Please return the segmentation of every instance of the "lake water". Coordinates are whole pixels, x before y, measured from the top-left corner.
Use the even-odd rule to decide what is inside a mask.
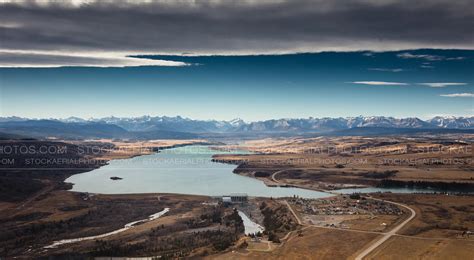
[[[211,162],[212,155],[216,153],[222,154],[227,152],[213,150],[206,146],[187,146],[163,150],[159,153],[120,160],[113,160],[107,165],[92,171],[71,176],[66,182],[74,183],[73,191],[111,194],[134,193],[172,193],[217,196],[227,195],[233,193],[245,193],[250,196],[271,197],[284,197],[296,195],[307,198],[319,198],[331,196],[327,193],[297,188],[267,187],[262,181],[232,173],[236,165]],[[110,180],[114,176],[122,178],[122,180]],[[235,151],[234,153],[241,153],[244,151]]]
[[[232,193],[245,193],[250,196],[269,197],[289,197],[295,195],[306,198],[319,198],[331,196],[327,193],[298,188],[268,187],[260,180],[234,174],[235,165],[212,162],[212,155],[217,153],[221,154],[230,153],[246,153],[246,151],[234,151],[230,152],[213,150],[206,146],[186,146],[177,148],[163,150],[159,153],[131,158],[129,159],[113,160],[107,165],[92,171],[71,176],[66,182],[74,183],[73,191],[110,194],[135,193],[171,193],[216,196],[228,195]],[[332,191],[337,193],[348,194],[356,192],[366,193],[381,192],[408,193],[424,193],[441,192],[440,190],[416,188],[384,188],[368,187],[370,188],[342,189]],[[111,180],[110,177],[119,177],[123,180]]]

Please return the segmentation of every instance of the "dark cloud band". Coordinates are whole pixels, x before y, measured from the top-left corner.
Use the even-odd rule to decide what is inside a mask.
[[[474,14],[471,1],[461,0],[457,1],[443,0],[421,1],[364,0],[352,1],[339,0],[323,1],[292,0],[292,1],[162,1],[155,2],[114,1],[56,2],[48,4],[41,0],[39,5],[29,1],[0,4],[0,34],[2,39],[0,49],[7,50],[23,50],[97,52],[153,53],[240,54],[273,53],[361,50],[393,50],[417,48],[450,48],[471,49],[474,44],[474,36],[468,29],[474,27]]]

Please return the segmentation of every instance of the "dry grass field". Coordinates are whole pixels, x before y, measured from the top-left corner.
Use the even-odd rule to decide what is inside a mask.
[[[404,237],[392,237],[364,259],[391,259],[395,260],[402,259],[437,259],[441,260],[448,259],[471,259],[474,255],[474,241],[450,240],[423,239]]]
[[[179,146],[194,144],[205,143],[206,141],[201,139],[177,140],[158,140],[136,141],[124,141],[108,139],[101,139],[97,140],[87,140],[90,142],[101,144],[109,144],[109,146],[105,146],[105,153],[100,154],[100,159],[108,160],[117,159],[123,159],[130,158],[136,156],[151,154],[155,152],[159,149],[164,149],[172,147]],[[83,141],[79,142],[71,142],[71,143],[80,145]]]
[[[426,194],[374,194],[373,196],[379,198],[402,203],[414,209],[418,215],[404,228],[400,232],[400,234],[413,236],[426,237],[459,238],[463,231],[468,230],[474,230],[474,196],[455,196]],[[471,236],[470,240],[474,241],[474,236]]]
[[[333,189],[349,187],[372,186],[391,181],[390,185],[404,185],[411,182],[418,182],[417,185],[446,187],[450,185],[457,190],[460,184],[466,189],[474,186],[473,135],[448,135],[432,137],[330,137],[308,138],[270,139],[254,141],[249,141],[241,146],[257,153],[248,155],[215,155],[214,160],[240,165],[234,172],[248,176],[258,178],[269,184],[275,184],[275,180],[281,184],[288,184],[313,189]],[[276,171],[278,174],[271,178]]]
[[[389,215],[379,215],[374,217],[365,215],[366,216],[360,216],[356,218],[342,221],[342,225],[347,226],[347,228],[357,230],[362,230],[382,232],[389,230],[403,219],[403,218],[399,216]]]
[[[366,259],[471,259],[474,254],[474,236],[463,235],[463,231],[474,230],[474,222],[472,218],[474,211],[474,196],[453,196],[430,194],[374,194],[376,197],[392,201],[403,203],[416,211],[416,217],[397,233],[401,234],[392,237],[368,255]]]
[[[346,259],[355,257],[358,251],[371,241],[375,239],[379,235],[366,233],[335,230],[313,227],[309,227],[302,230],[301,235],[295,235],[288,240],[283,246],[277,246],[274,250],[266,252],[258,251],[249,251],[237,250],[214,256],[209,257],[209,259]]]

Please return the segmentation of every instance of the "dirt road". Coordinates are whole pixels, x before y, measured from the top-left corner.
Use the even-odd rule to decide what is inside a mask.
[[[291,213],[293,214],[297,221],[299,225],[303,225],[302,222],[298,216],[294,211],[290,205],[287,200],[284,200],[284,201],[286,204]]]

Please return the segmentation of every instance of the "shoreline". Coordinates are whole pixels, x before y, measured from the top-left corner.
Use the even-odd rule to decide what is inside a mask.
[[[71,191],[74,184],[66,181],[66,180],[74,175],[85,173],[101,168],[101,167],[109,165],[110,162],[114,160],[125,160],[135,158],[140,156],[144,156],[159,153],[164,150],[171,149],[188,146],[199,145],[212,145],[216,143],[210,142],[195,142],[197,143],[179,144],[164,146],[155,146],[149,147],[152,149],[147,153],[139,153],[131,154],[125,157],[117,155],[115,159],[113,155],[110,158],[104,159],[100,157],[92,158],[95,160],[103,160],[104,164],[91,168],[83,168],[84,171],[79,172],[65,175],[66,176],[62,181],[62,183],[71,187],[67,191],[76,192],[78,191]],[[99,194],[98,192],[94,194]],[[110,154],[105,154],[108,155],[110,156]],[[193,194],[188,194],[191,195]]]
[[[39,168],[32,170],[24,165],[20,164],[17,171],[25,175],[23,182],[24,186],[26,181],[37,182],[42,186],[27,196],[20,199],[1,201],[3,214],[0,214],[0,216],[7,216],[14,215],[22,209],[27,207],[37,199],[47,197],[56,191],[64,191],[74,193],[78,193],[73,190],[73,183],[66,182],[67,179],[75,175],[89,172],[100,168],[109,164],[110,161],[115,160],[129,159],[135,157],[157,153],[163,150],[192,145],[211,145],[216,143],[205,140],[199,140],[192,139],[188,140],[158,140],[165,143],[163,146],[158,145],[150,146],[151,152],[147,153],[134,153],[122,154],[124,153],[115,154],[111,151],[94,155],[88,154],[79,154],[78,149],[82,144],[85,148],[91,145],[96,145],[102,148],[106,145],[113,145],[116,149],[121,142],[90,140],[75,141],[69,140],[57,140],[53,141],[47,140],[35,140],[34,143],[38,145],[44,144],[51,145],[66,145],[71,153],[67,155],[78,157],[75,159],[81,159],[94,161],[94,163],[85,164],[81,167],[67,167],[62,169],[57,167],[49,168]],[[165,142],[188,142],[168,145]],[[133,142],[128,144],[131,146],[144,142]],[[14,143],[22,143],[22,140],[13,140]],[[25,184],[30,186],[29,182]],[[146,142],[153,144],[153,142]],[[130,195],[125,193],[124,195]]]
[[[423,181],[408,181],[388,179],[381,180],[380,185],[350,185],[345,187],[330,189],[325,189],[310,187],[304,185],[292,183],[288,183],[283,180],[277,180],[274,178],[276,174],[286,170],[280,170],[275,172],[270,175],[271,179],[266,177],[256,177],[255,173],[259,171],[248,171],[241,168],[247,164],[249,160],[241,159],[219,159],[219,154],[215,154],[212,158],[213,163],[214,162],[234,165],[238,165],[233,171],[234,174],[255,179],[263,182],[268,187],[297,188],[328,193],[330,194],[337,195],[344,194],[337,191],[351,189],[364,189],[368,188],[381,189],[401,189],[406,188],[415,190],[419,189],[426,190],[432,190],[432,193],[443,193],[459,195],[474,195],[474,192],[467,192],[470,190],[474,189],[474,183],[466,182],[447,182],[439,181],[435,182]],[[432,187],[444,185],[446,187],[453,186],[462,187],[460,188],[437,189]],[[420,194],[428,194],[431,192],[418,192],[414,191],[413,194],[419,193]],[[383,185],[383,183],[393,183],[397,185]],[[330,184],[334,186],[338,184]],[[365,193],[362,190],[361,193]]]

